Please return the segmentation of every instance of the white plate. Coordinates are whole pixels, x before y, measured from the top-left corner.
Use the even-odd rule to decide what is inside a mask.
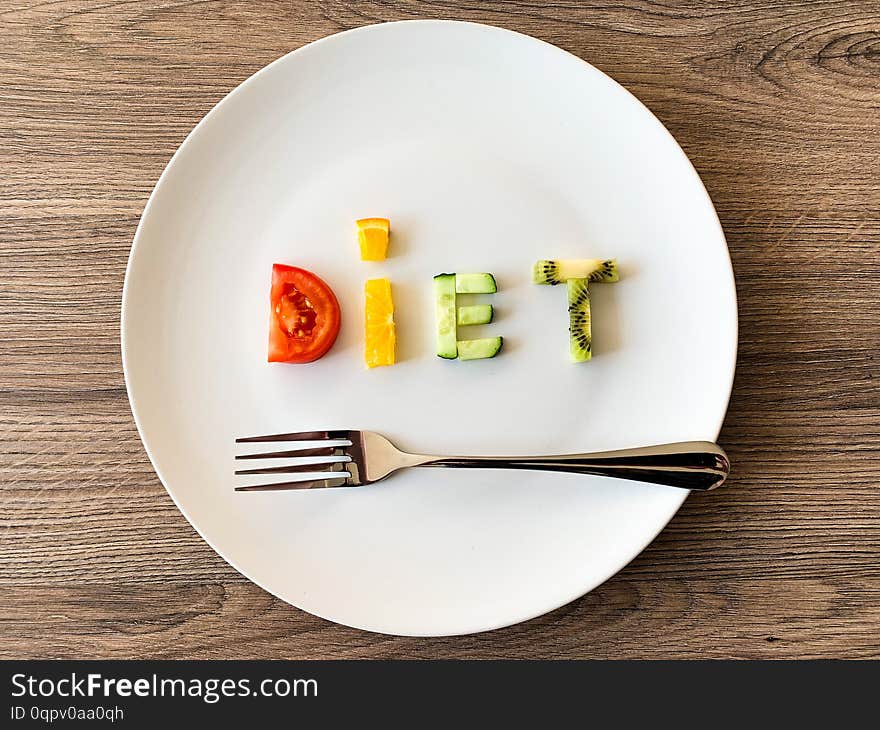
[[[601,584],[643,549],[680,507],[686,492],[607,479],[520,472],[413,470],[366,489],[251,494],[233,493],[233,436],[328,427],[374,428],[412,450],[474,454],[582,451],[716,437],[726,409],[735,363],[737,326],[734,283],[725,240],[712,204],[683,152],[656,118],[624,89],[587,63],[546,43],[498,28],[455,22],[424,21],[377,25],[335,35],[291,53],[254,75],[217,105],[181,146],[157,184],[135,235],[123,294],[122,339],[126,380],[134,416],[152,463],[179,508],[216,551],[252,581],[295,606],[342,624],[399,635],[446,635],[493,629],[549,612]],[[269,275],[275,261],[312,269],[332,285],[342,305],[343,326],[335,348],[319,362],[299,366],[266,363]],[[505,335],[507,347],[494,361],[452,362],[434,357],[431,277],[438,272],[491,270],[499,280],[498,321],[484,331]],[[565,289],[530,284],[530,265],[540,257],[617,257],[623,270],[620,283],[593,287],[595,359],[577,366],[568,361]],[[394,367],[365,370],[362,359],[363,280],[384,275],[393,279],[401,361]],[[369,215],[391,218],[393,256],[383,263],[360,262],[352,221]]]

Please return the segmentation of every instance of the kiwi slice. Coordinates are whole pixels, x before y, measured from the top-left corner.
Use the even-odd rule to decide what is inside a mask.
[[[581,362],[590,360],[592,352],[591,331],[591,318],[589,280],[585,278],[567,280],[570,341],[570,353],[572,361]]]
[[[556,285],[574,279],[585,279],[591,282],[617,282],[619,278],[616,259],[573,259],[569,260],[538,260],[533,267],[533,282],[539,284]]]

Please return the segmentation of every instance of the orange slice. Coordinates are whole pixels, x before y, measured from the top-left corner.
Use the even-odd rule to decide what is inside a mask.
[[[390,281],[386,278],[367,280],[365,286],[365,358],[367,366],[371,368],[380,366],[395,364],[395,350],[396,340],[395,327],[393,315],[394,311]]]
[[[356,221],[361,253],[361,259],[365,261],[380,261],[386,258],[390,229],[390,220],[382,218],[367,218]]]

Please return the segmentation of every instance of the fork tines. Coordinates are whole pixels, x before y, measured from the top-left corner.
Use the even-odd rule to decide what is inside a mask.
[[[238,438],[236,439],[236,443],[252,443],[285,441],[313,441],[336,440],[348,440],[349,436],[349,430],[335,430],[331,431],[298,432]]]
[[[252,468],[235,470],[235,475],[240,478],[256,475],[283,474],[296,474],[295,478],[280,482],[249,484],[235,487],[235,491],[266,491],[296,489],[308,489],[345,486],[351,475],[346,469],[352,458],[346,451],[346,447],[351,446],[349,431],[323,431],[300,432],[236,438],[236,444],[268,443],[284,445],[283,449],[260,453],[236,454],[235,460],[284,460],[288,463],[256,466]]]

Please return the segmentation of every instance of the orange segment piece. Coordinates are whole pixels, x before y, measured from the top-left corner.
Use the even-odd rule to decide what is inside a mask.
[[[390,281],[386,278],[367,280],[365,286],[365,358],[367,366],[371,368],[380,366],[395,364],[395,353],[396,337],[394,319],[394,311]]]
[[[361,253],[361,259],[365,261],[378,261],[385,260],[387,252],[390,229],[390,220],[382,218],[367,218],[356,221]]]

